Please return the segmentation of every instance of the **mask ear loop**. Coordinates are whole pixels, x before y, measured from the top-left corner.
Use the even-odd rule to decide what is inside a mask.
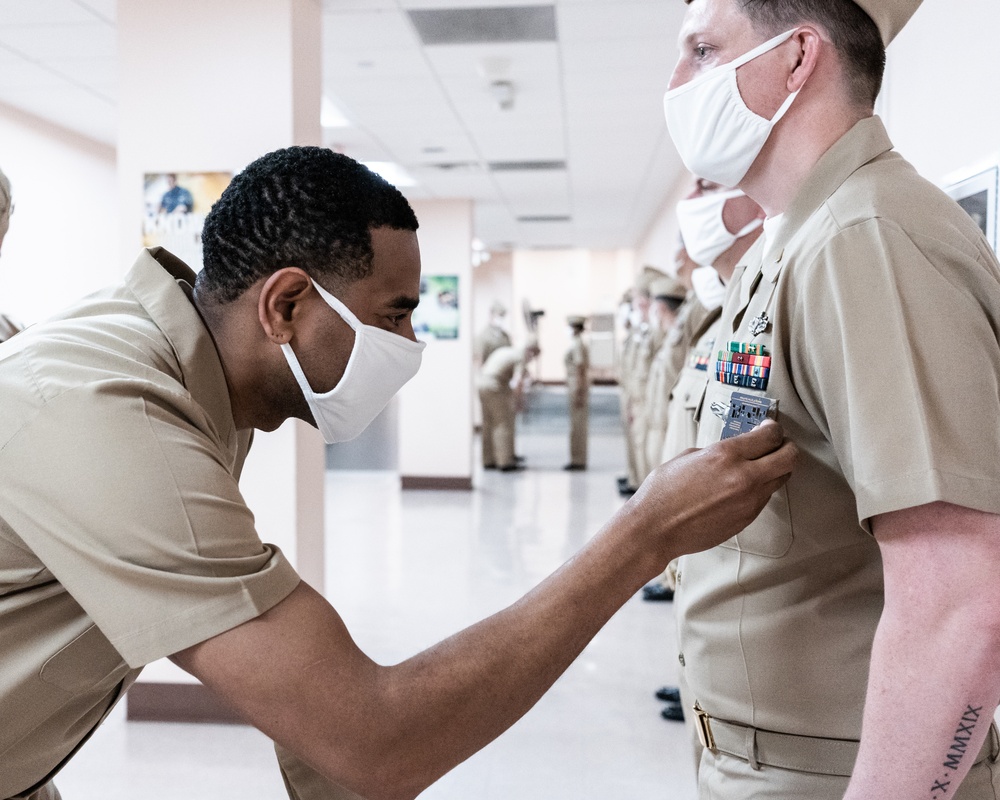
[[[720,74],[735,70],[784,43],[794,35],[798,29],[795,28],[778,35],[764,42],[746,53],[727,63],[718,65],[684,84],[666,92],[664,97],[665,101],[685,92],[701,84],[717,78]]]
[[[363,325],[353,312],[341,301],[325,289],[314,278],[312,281],[313,286],[324,300],[353,330],[357,331]]]

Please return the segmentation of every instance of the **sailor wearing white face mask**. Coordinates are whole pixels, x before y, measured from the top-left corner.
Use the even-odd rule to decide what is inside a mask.
[[[699,795],[716,800],[743,798],[845,800],[864,798],[996,798],[1000,789],[999,740],[992,720],[1000,692],[1000,627],[995,622],[1000,597],[1000,433],[993,422],[1000,414],[1000,265],[978,228],[961,209],[897,154],[873,108],[884,74],[886,47],[921,4],[914,0],[691,0],[679,38],[680,56],[665,97],[667,125],[684,162],[695,174],[744,191],[766,211],[763,240],[750,250],[732,275],[707,365],[707,389],[691,403],[699,408],[697,444],[705,446],[776,412],[803,453],[799,471],[758,519],[725,545],[681,560],[676,598],[682,666],[705,745],[699,768]],[[920,133],[931,141],[941,134],[928,123]]]

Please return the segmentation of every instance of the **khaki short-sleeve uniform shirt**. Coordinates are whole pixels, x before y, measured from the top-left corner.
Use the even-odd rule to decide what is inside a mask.
[[[692,333],[696,340],[686,352],[688,358],[670,392],[667,410],[666,432],[662,455],[662,462],[675,457],[685,450],[696,446],[698,421],[709,380],[709,365],[714,357],[721,312],[720,308],[704,313],[701,317],[701,326]]]
[[[581,336],[574,336],[564,358],[567,380],[567,391],[571,394],[589,383],[588,375],[589,367],[589,351]],[[581,374],[584,378],[581,384]]]
[[[300,579],[277,548],[262,543],[236,483],[251,437],[235,428],[225,378],[215,346],[189,296],[194,274],[167,251],[144,251],[122,285],[91,296],[57,318],[32,327],[0,346],[0,763],[0,799],[45,783],[105,716],[145,664],[215,636],[263,613],[291,593]]]
[[[727,407],[734,390],[775,399],[786,434],[802,453],[793,475],[752,525],[718,548],[682,559],[679,596],[681,658],[692,694],[712,716],[768,730],[810,736],[859,739],[872,638],[883,606],[882,564],[869,523],[874,516],[939,500],[1000,514],[1000,265],[970,217],[896,154],[879,119],[860,121],[826,153],[775,229],[753,247],[734,274],[723,311],[716,352],[732,341],[764,345],[771,359],[766,387],[738,388],[721,382],[713,360],[699,422],[699,446],[719,439],[724,422],[710,409]]]
[[[525,347],[502,346],[494,350],[483,365],[477,378],[477,388],[490,391],[508,391],[515,376],[524,365]]]
[[[478,359],[481,364],[486,362],[492,352],[501,347],[506,347],[511,346],[511,341],[509,336],[503,329],[496,325],[490,324],[477,336],[474,346],[474,350]]]

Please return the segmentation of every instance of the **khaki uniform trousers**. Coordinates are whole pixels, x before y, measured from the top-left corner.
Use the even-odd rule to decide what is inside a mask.
[[[626,412],[625,427],[626,465],[626,472],[628,480],[628,485],[633,488],[637,488],[641,483],[634,436],[634,424],[629,418],[631,415],[631,411]],[[626,406],[628,407],[628,401],[626,400]]]
[[[588,454],[589,397],[589,391],[585,396],[582,404],[576,405],[575,398],[579,391],[575,381],[568,381],[567,388],[570,422],[570,464],[586,467]]]
[[[482,462],[484,466],[506,467],[514,465],[515,445],[514,441],[516,417],[513,394],[508,386],[497,389],[479,387],[479,392],[482,408]]]
[[[632,418],[629,436],[631,442],[632,458],[635,471],[634,475],[630,472],[629,477],[631,486],[638,487],[651,472],[652,467],[648,465],[646,455],[646,441],[649,424],[649,414],[644,397],[632,399]]]
[[[760,763],[761,754],[755,769],[748,757],[740,757],[719,751],[704,749],[698,774],[699,800],[747,800],[751,798],[774,800],[842,800],[849,782],[849,777],[779,768]],[[992,724],[987,739],[972,768],[957,792],[949,795],[950,800],[992,800],[1000,796],[1000,766],[997,762],[1000,746],[996,726]]]

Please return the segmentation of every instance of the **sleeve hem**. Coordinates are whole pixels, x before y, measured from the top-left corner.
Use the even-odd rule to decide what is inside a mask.
[[[252,588],[245,583],[241,591],[201,604],[148,628],[110,640],[130,667],[136,669],[219,635],[263,614],[285,599],[301,583],[301,578],[287,560],[276,566],[265,589],[257,584]]]
[[[870,534],[871,530],[870,520],[876,516],[936,502],[945,502],[988,513],[1000,514],[1000,483],[994,480],[978,478],[940,470],[930,470],[898,476],[892,479],[858,487],[856,491],[859,522]]]

